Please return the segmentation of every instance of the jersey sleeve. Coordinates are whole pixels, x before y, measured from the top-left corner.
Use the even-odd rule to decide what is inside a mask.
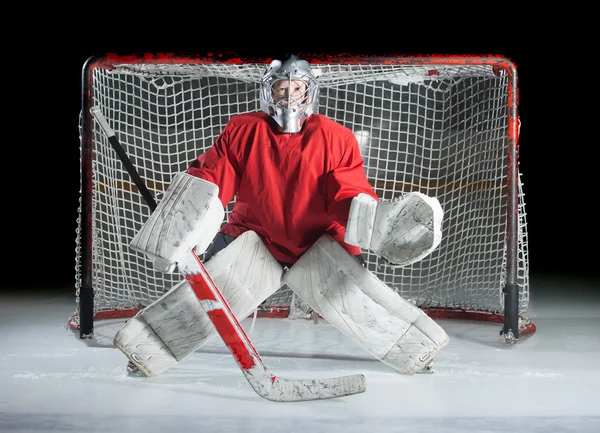
[[[347,223],[350,207],[353,198],[362,193],[368,194],[377,200],[379,199],[375,191],[368,181],[364,168],[364,163],[358,145],[353,135],[345,141],[347,141],[345,149],[340,159],[340,164],[333,170],[329,173],[327,181],[327,192],[328,207],[329,211],[340,224],[345,227]]]
[[[239,187],[239,176],[235,159],[229,147],[229,142],[230,132],[227,126],[211,147],[206,152],[201,154],[191,163],[186,171],[187,173],[216,184],[219,188],[218,197],[225,208],[233,199]]]

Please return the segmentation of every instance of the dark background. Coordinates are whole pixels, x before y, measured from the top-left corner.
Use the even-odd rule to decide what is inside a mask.
[[[111,53],[177,53],[184,54],[231,53],[268,58],[281,52],[384,55],[443,54],[500,54],[515,62],[519,79],[519,115],[522,123],[519,145],[520,169],[524,186],[528,228],[530,267],[532,276],[598,279],[596,188],[598,176],[597,149],[600,135],[594,128],[598,121],[586,100],[594,85],[588,86],[591,62],[581,61],[579,44],[564,37],[560,26],[552,27],[524,17],[482,14],[481,18],[448,12],[436,20],[422,9],[420,19],[387,9],[366,8],[325,11],[319,4],[299,4],[296,10],[284,11],[276,4],[221,7],[221,13],[208,15],[207,5],[199,10],[177,2],[127,9],[105,2],[100,7],[74,3],[35,13],[36,17],[20,27],[18,18],[12,38],[5,39],[7,50],[3,53],[5,101],[3,185],[5,192],[3,212],[5,275],[1,287],[25,291],[35,287],[57,287],[74,293],[76,220],[79,201],[79,149],[78,120],[81,107],[81,76],[84,63],[90,56]]]

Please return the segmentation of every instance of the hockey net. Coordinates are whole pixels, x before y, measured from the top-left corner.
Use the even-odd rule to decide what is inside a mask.
[[[423,260],[403,268],[378,267],[375,256],[364,250],[368,268],[389,286],[436,318],[463,318],[504,323],[503,335],[509,340],[535,332],[527,313],[529,298],[529,277],[525,203],[518,165],[517,77],[515,65],[505,58],[493,56],[370,57],[306,56],[318,76],[321,88],[319,112],[349,127],[357,136],[369,180],[381,199],[390,199],[413,190],[438,198],[445,212],[441,246]],[[106,138],[88,111],[92,105],[101,109],[151,193],[158,202],[175,174],[185,170],[195,156],[209,148],[232,115],[259,109],[259,81],[270,59],[243,59],[235,56],[193,57],[154,55],[121,57],[112,55],[88,59],[83,69],[80,126],[81,150],[81,194],[76,247],[76,309],[68,324],[84,337],[91,335],[95,320],[131,316],[162,295],[181,279],[180,274],[165,274],[155,270],[143,254],[130,250],[129,243],[151,212]],[[300,317],[308,311],[285,285],[259,307],[258,316]]]

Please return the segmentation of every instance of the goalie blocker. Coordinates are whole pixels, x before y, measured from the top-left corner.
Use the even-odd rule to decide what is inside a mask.
[[[156,268],[167,273],[171,273],[175,270],[177,260],[187,254],[193,247],[197,254],[202,254],[208,247],[222,224],[224,217],[224,209],[218,197],[218,186],[212,183],[182,172],[175,175],[165,194],[164,198],[133,239],[130,244],[133,249],[144,252]]]

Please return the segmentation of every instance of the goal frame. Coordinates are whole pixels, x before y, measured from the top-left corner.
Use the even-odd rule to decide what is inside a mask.
[[[462,319],[502,323],[500,334],[507,343],[514,343],[533,334],[536,329],[531,321],[524,326],[520,321],[519,308],[518,265],[519,193],[518,142],[520,121],[518,114],[518,79],[516,65],[509,59],[501,55],[473,55],[359,56],[344,54],[299,54],[315,67],[324,64],[349,63],[415,65],[486,65],[506,73],[508,82],[506,140],[506,224],[507,230],[505,242],[506,265],[504,286],[502,290],[504,301],[504,314],[491,314],[438,308],[425,310],[431,317],[446,319]],[[134,309],[117,311],[102,317],[94,313],[94,290],[92,276],[93,211],[92,207],[93,187],[92,177],[93,163],[93,119],[89,112],[92,105],[93,82],[92,72],[95,67],[110,68],[115,63],[156,63],[189,64],[202,63],[212,64],[225,63],[268,63],[271,59],[256,57],[242,57],[233,53],[200,55],[162,54],[123,55],[111,54],[90,57],[84,64],[82,72],[82,93],[80,123],[81,169],[80,223],[78,248],[80,253],[78,299],[79,319],[76,326],[79,330],[80,338],[87,338],[93,334],[94,321],[108,318],[131,317],[139,310]],[[271,315],[286,317],[287,311],[271,310]]]

